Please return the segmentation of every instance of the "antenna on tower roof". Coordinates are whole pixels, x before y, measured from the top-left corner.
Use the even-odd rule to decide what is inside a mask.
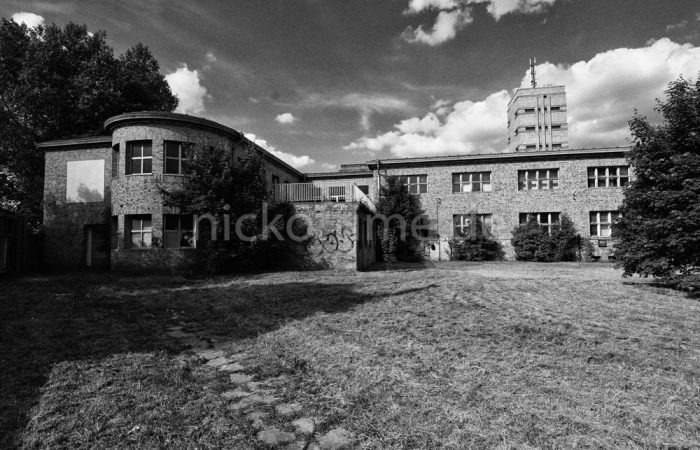
[[[536,75],[535,67],[536,63],[536,58],[534,57],[529,60],[530,63],[531,81],[532,88],[537,88]]]

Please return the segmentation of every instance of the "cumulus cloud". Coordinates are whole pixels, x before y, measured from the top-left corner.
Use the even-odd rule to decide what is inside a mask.
[[[205,110],[204,101],[209,97],[207,90],[201,83],[201,79],[197,70],[189,70],[186,64],[183,64],[174,72],[167,74],[165,78],[174,94],[178,97],[179,103],[176,112],[183,113],[202,114]]]
[[[337,171],[339,168],[340,167],[336,164],[325,163],[321,163],[321,168],[325,171]]]
[[[33,13],[27,12],[18,12],[11,16],[12,20],[19,24],[26,24],[30,28],[35,28],[45,23],[45,19],[41,16]]]
[[[434,24],[429,31],[425,31],[424,26],[420,25],[415,28],[408,26],[400,37],[410,43],[417,43],[435,46],[453,39],[459,30],[473,22],[471,11],[475,4],[486,4],[487,11],[497,20],[509,13],[531,14],[540,13],[557,0],[411,0],[404,14],[419,14],[426,11],[435,10],[439,11]]]
[[[281,124],[293,124],[297,119],[298,118],[294,117],[292,113],[287,112],[277,115],[275,118],[276,121]]]
[[[667,85],[681,75],[693,79],[700,71],[700,48],[687,44],[681,45],[664,38],[637,49],[620,48],[597,54],[588,61],[581,61],[571,65],[540,64],[536,68],[540,82],[566,86],[568,109],[569,139],[571,148],[625,145],[630,137],[628,123],[636,108],[642,114],[654,117],[655,98],[662,98]],[[373,137],[365,136],[346,146],[346,149],[368,149],[372,151],[389,150],[394,156],[405,157],[453,154],[501,152],[505,150],[507,137],[507,122],[506,111],[510,93],[504,90],[491,94],[479,101],[460,101],[450,107],[445,101],[436,102],[425,115],[406,119],[395,125],[393,130]],[[525,73],[520,87],[529,87],[529,74]],[[443,115],[437,114],[440,109],[450,111]]]
[[[408,157],[453,154],[476,153],[487,151],[503,151],[506,146],[506,109],[509,98],[508,92],[504,90],[492,94],[483,100],[474,102],[470,100],[455,103],[443,122],[433,110],[423,116],[406,119],[395,125],[395,130],[373,137],[364,137],[348,145],[346,149],[366,148],[372,151],[390,150],[395,156]]]
[[[336,108],[349,109],[358,111],[360,118],[360,125],[365,131],[369,131],[371,124],[371,117],[373,113],[377,113],[409,111],[413,109],[412,105],[404,99],[383,94],[348,93],[341,96],[337,96],[329,97],[316,94],[311,94],[302,102],[302,106],[313,109],[322,108]]]
[[[440,11],[434,24],[429,31],[425,31],[422,24],[414,29],[409,27],[402,33],[402,39],[410,43],[420,43],[432,46],[436,46],[454,38],[458,30],[472,22],[473,20],[468,9],[454,9],[447,11]]]
[[[681,22],[674,24],[670,24],[666,26],[666,32],[668,32],[676,30],[680,30],[684,28],[688,25],[688,21],[686,20],[682,20]]]
[[[667,84],[682,75],[688,78],[695,78],[700,71],[700,47],[695,47],[690,44],[678,44],[665,37],[645,47],[633,49],[621,48],[597,54],[590,61],[581,61],[569,66],[556,65],[548,63],[537,66],[538,79],[567,86],[567,95],[570,145],[576,147],[615,145],[624,145],[625,138],[629,137],[628,122],[636,108],[643,114],[654,117],[655,98],[663,98]],[[522,86],[528,86],[528,75],[522,79]]]
[[[255,133],[244,133],[244,136],[257,145],[263,148],[275,156],[294,167],[300,169],[314,163],[314,159],[306,155],[299,156],[289,153],[276,150],[276,148],[268,143],[265,139],[258,138]]]

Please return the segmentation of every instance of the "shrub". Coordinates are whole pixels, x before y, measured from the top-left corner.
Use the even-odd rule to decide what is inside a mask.
[[[450,252],[450,259],[455,260],[477,261],[494,260],[498,260],[503,258],[503,253],[501,244],[490,236],[489,234],[484,232],[480,221],[474,220],[475,226],[468,236],[464,235],[460,235],[448,241]]]
[[[582,244],[582,239],[575,229],[573,223],[566,214],[561,214],[560,223],[552,228],[551,234],[546,226],[540,225],[534,215],[530,215],[527,222],[516,227],[513,231],[513,237],[511,241],[515,251],[517,260],[546,262],[561,261],[573,261],[578,260],[579,248]]]

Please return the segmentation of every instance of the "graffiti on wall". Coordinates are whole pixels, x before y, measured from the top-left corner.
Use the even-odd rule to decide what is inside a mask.
[[[348,253],[353,251],[355,246],[355,234],[346,226],[342,224],[340,231],[334,230],[328,233],[322,232],[312,237],[306,244],[307,251],[313,256],[320,256],[325,254],[338,252],[343,253]]]

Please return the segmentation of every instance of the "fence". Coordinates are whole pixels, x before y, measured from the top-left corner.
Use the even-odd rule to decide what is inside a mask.
[[[274,197],[277,201],[290,202],[358,202],[363,204],[374,212],[376,208],[373,203],[354,183],[346,181],[332,181],[325,180],[308,183],[293,183],[277,184],[273,186],[273,191]]]

